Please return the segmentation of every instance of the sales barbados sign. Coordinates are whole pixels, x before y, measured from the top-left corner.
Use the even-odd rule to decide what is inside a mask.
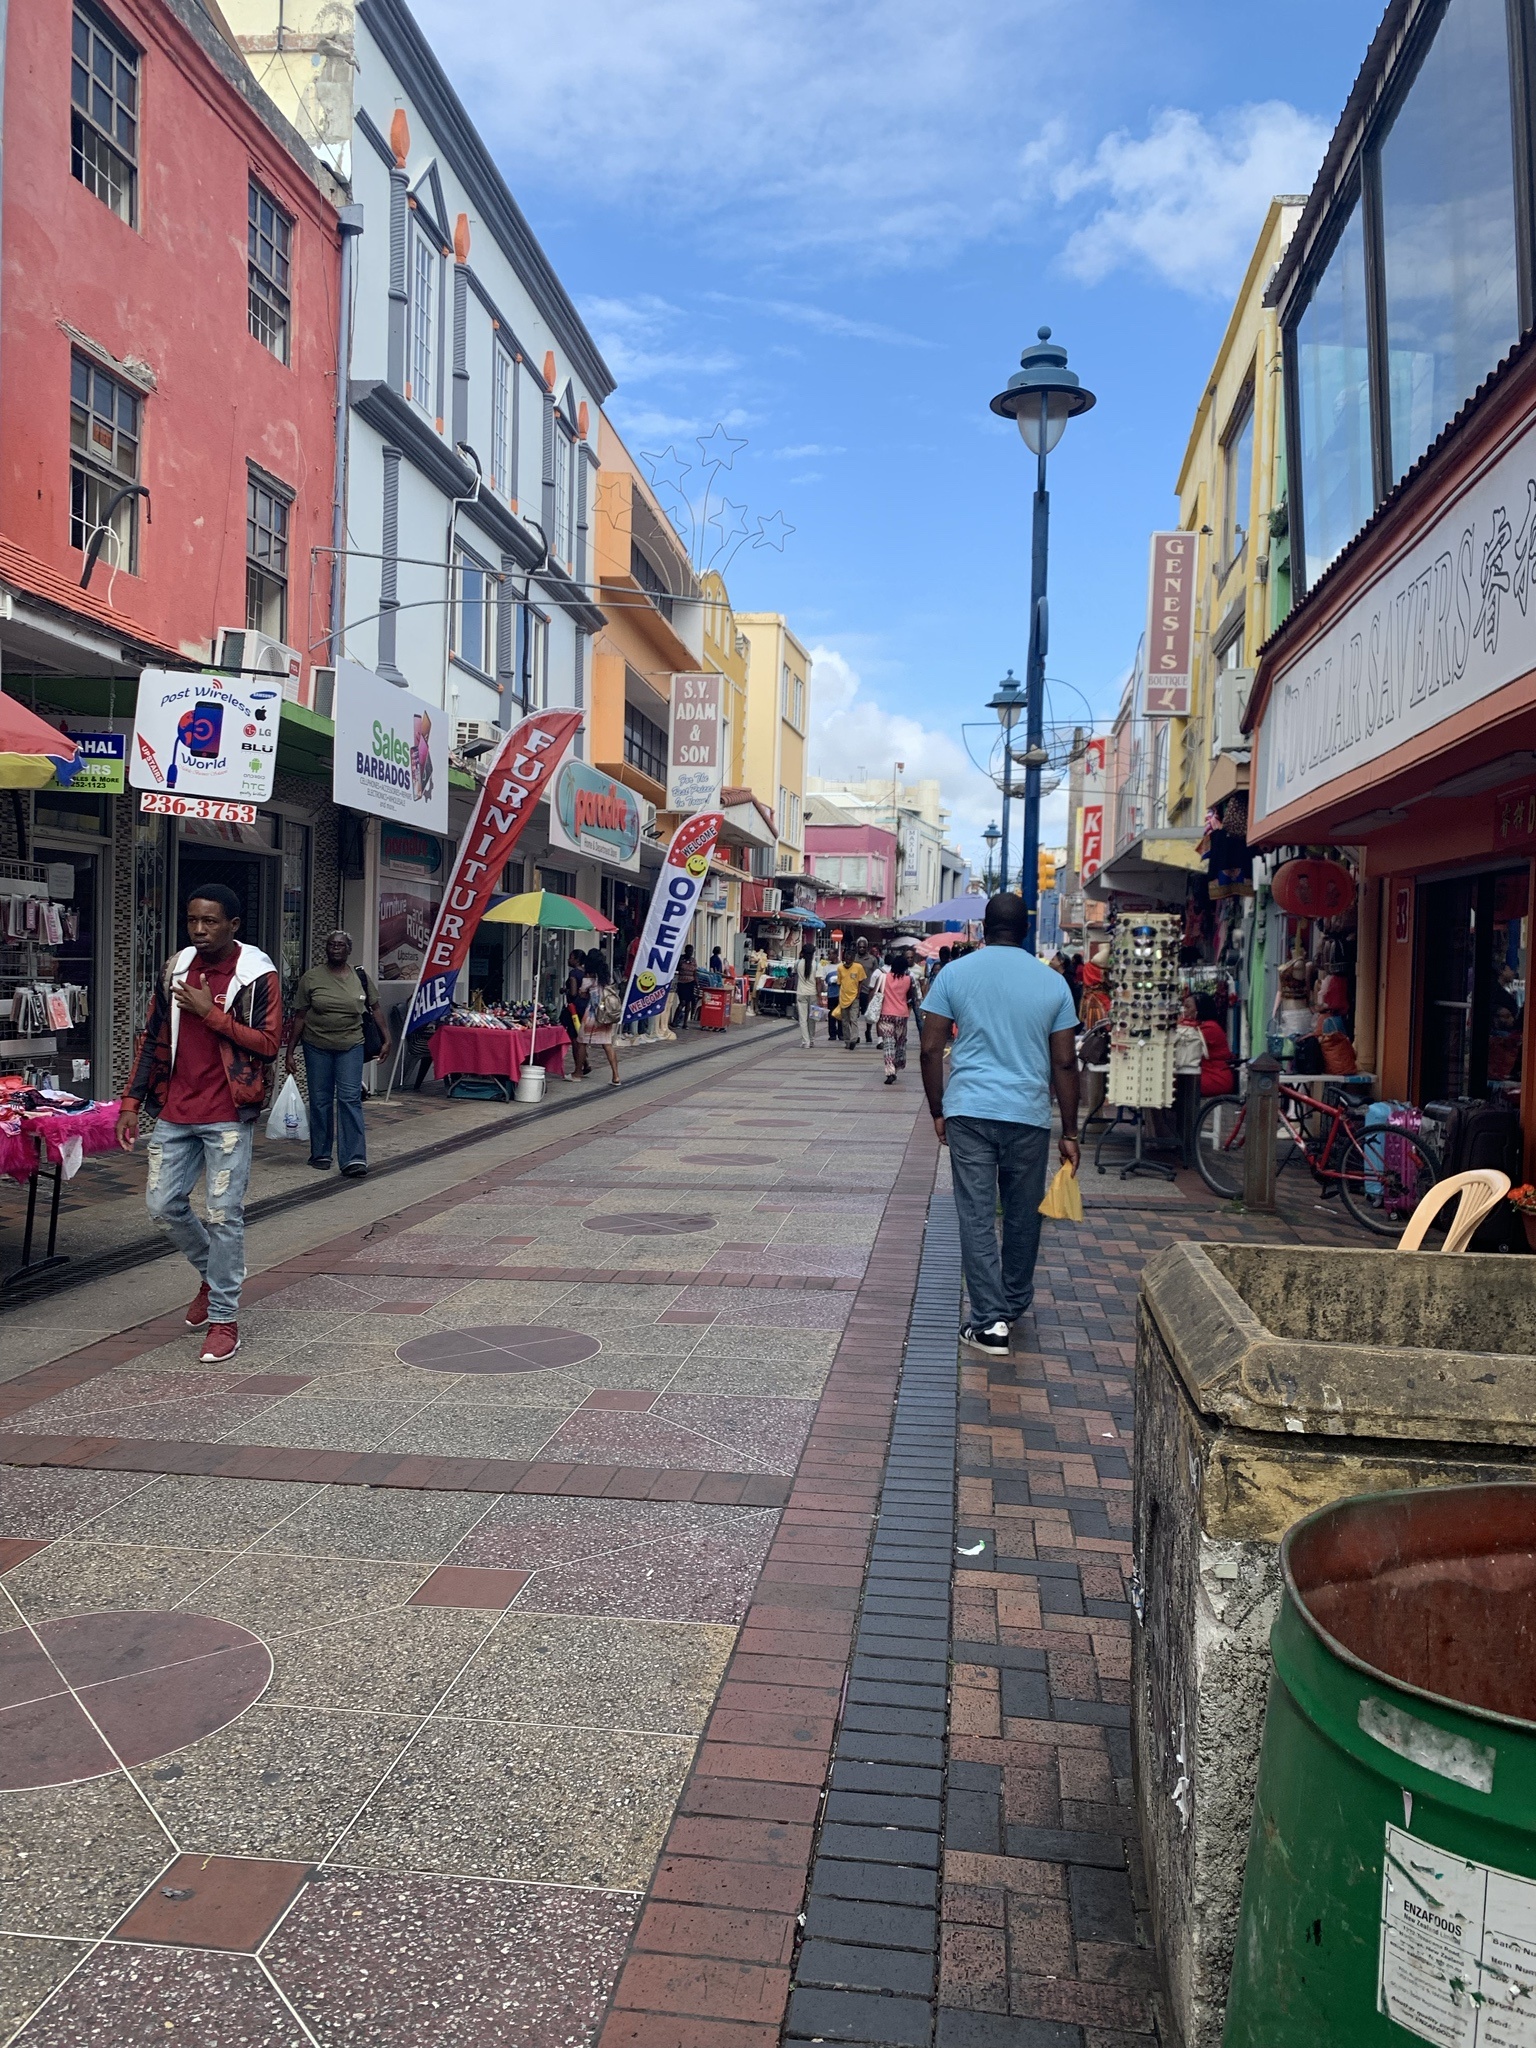
[[[674,832],[654,891],[626,992],[622,1019],[625,1024],[640,1024],[664,1013],[697,903],[709,872],[710,857],[725,820],[719,812],[703,812],[686,819]]]

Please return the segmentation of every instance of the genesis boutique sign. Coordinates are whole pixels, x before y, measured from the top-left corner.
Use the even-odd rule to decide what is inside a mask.
[[[435,834],[446,833],[448,820],[447,717],[440,709],[384,681],[354,661],[337,663],[333,757],[333,799],[339,805]]]

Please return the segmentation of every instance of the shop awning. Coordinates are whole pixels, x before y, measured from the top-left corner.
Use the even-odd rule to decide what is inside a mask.
[[[1085,887],[1085,895],[1097,901],[1107,901],[1117,895],[1146,899],[1179,907],[1185,902],[1189,875],[1204,872],[1204,864],[1197,850],[1203,832],[1194,828],[1164,828],[1130,842],[1113,857]]]

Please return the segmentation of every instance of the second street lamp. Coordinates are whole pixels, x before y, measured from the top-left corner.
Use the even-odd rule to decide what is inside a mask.
[[[1025,769],[1025,812],[1020,884],[1027,913],[1026,946],[1032,953],[1036,946],[1041,773],[1049,758],[1044,745],[1044,674],[1048,643],[1047,579],[1049,503],[1046,487],[1046,458],[1059,441],[1067,420],[1093,407],[1096,398],[1067,367],[1067,351],[1051,341],[1050,327],[1039,328],[1037,343],[1023,350],[1020,369],[989,403],[994,414],[1015,419],[1025,444],[1037,459],[1037,479],[1033,502],[1031,598],[1025,696],[1026,747],[1020,761]],[[1006,888],[1007,765],[1011,757],[1011,741],[1005,727],[1004,884]]]
[[[989,897],[994,893],[996,871],[993,864],[996,850],[1000,835],[996,822],[991,822],[981,835],[986,847],[986,865],[984,871],[984,894]]]
[[[1013,731],[1025,706],[1025,694],[1009,668],[1005,678],[997,687],[987,706],[997,714],[1003,737],[1003,756],[1001,859],[999,890],[1006,891],[1008,886],[1010,809],[1012,790],[1011,772]]]

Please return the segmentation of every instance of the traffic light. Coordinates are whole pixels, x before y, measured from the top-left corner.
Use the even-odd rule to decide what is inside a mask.
[[[1053,851],[1040,850],[1038,857],[1038,889],[1042,892],[1056,888],[1057,864],[1057,854]]]

